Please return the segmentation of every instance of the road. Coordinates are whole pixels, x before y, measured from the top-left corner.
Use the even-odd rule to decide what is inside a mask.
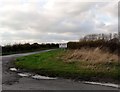
[[[118,90],[117,88],[104,86],[98,85],[85,84],[84,82],[76,81],[68,79],[65,79],[59,78],[55,80],[37,80],[30,77],[23,77],[17,76],[19,75],[15,72],[10,71],[9,68],[10,67],[12,67],[9,63],[15,59],[17,57],[25,56],[28,55],[38,53],[40,53],[45,52],[50,50],[45,50],[43,51],[36,52],[21,54],[17,54],[2,56],[2,64],[0,61],[0,68],[2,68],[2,90]],[[1,76],[0,78],[1,80]]]

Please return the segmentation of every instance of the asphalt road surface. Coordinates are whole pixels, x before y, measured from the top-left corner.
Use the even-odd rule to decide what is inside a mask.
[[[118,90],[117,88],[104,86],[98,85],[85,84],[84,82],[76,81],[68,79],[65,79],[59,78],[55,80],[37,80],[30,77],[23,77],[17,76],[19,75],[15,72],[9,71],[9,67],[11,67],[9,63],[9,62],[13,61],[16,57],[19,57],[28,55],[38,53],[40,53],[45,52],[50,50],[45,50],[43,51],[36,52],[21,54],[17,54],[2,56],[2,62],[0,62],[0,70],[2,67],[2,78],[0,76],[0,79],[2,79],[2,86],[2,90]]]

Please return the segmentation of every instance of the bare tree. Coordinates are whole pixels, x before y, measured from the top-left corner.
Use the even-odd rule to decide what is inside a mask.
[[[114,38],[116,38],[120,40],[120,32],[117,33],[119,34],[115,33],[111,34],[113,33],[105,34],[101,33],[103,34],[91,34],[87,35],[80,39],[81,42],[81,40],[88,41],[93,41],[102,39],[103,40],[108,41]]]

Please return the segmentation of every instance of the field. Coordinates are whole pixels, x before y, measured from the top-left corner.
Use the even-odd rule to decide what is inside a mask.
[[[118,79],[120,76],[119,70],[120,72],[120,66],[118,62],[118,58],[117,55],[109,53],[102,51],[98,48],[92,50],[86,49],[74,50],[70,50],[60,49],[52,51],[42,53],[38,54],[31,55],[23,57],[17,58],[15,63],[16,67],[22,69],[38,73],[39,74],[49,76],[54,76],[68,78],[83,80],[89,81],[87,80],[96,81],[112,82],[116,82],[120,79]]]

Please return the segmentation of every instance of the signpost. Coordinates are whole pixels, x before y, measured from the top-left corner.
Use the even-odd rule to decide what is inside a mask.
[[[67,43],[60,43],[59,46],[59,48],[67,48]]]

